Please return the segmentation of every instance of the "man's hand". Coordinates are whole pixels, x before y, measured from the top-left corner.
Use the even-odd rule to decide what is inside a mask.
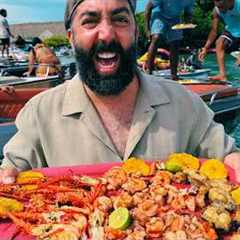
[[[236,182],[240,183],[240,153],[238,152],[234,152],[236,153],[232,153],[228,155],[224,158],[224,163],[227,167],[228,166],[233,169],[235,174],[235,178]]]
[[[15,182],[16,177],[18,173],[18,170],[15,168],[5,168],[7,169],[0,168],[0,183],[7,184],[11,184]]]
[[[207,54],[207,50],[204,46],[199,53],[198,57],[200,61],[203,61],[205,57]]]

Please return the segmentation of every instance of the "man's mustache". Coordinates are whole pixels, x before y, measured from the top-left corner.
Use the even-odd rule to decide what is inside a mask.
[[[113,52],[121,54],[124,51],[121,45],[115,41],[113,41],[108,44],[104,43],[103,41],[100,41],[94,45],[90,50],[89,52],[89,56],[91,56],[91,57],[99,53],[104,52]]]

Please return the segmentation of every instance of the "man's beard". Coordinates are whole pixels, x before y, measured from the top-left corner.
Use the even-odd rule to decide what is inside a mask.
[[[132,82],[134,75],[136,71],[136,45],[132,44],[127,50],[124,50],[120,44],[114,41],[106,45],[101,41],[96,44],[88,51],[84,50],[83,48],[79,47],[75,44],[74,48],[77,67],[81,80],[94,92],[99,95],[105,96],[112,95],[116,95],[120,93]],[[94,61],[94,56],[95,58],[99,52],[112,52],[118,54],[120,58],[120,61],[118,69],[116,72],[110,75],[104,75],[99,73],[96,69]]]

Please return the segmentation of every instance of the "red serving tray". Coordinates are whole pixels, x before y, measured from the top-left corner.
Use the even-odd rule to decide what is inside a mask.
[[[119,166],[122,164],[120,163],[100,163],[102,164],[87,165],[75,166],[65,167],[61,167],[45,168],[39,169],[47,176],[53,176],[72,175],[85,175],[93,177],[95,177],[103,175],[106,171],[115,166]],[[34,240],[37,238],[21,233],[18,232],[16,226],[10,222],[6,220],[7,221],[1,221],[0,226],[0,240]],[[228,167],[229,176],[230,180],[234,182],[235,176],[234,171],[230,168]]]

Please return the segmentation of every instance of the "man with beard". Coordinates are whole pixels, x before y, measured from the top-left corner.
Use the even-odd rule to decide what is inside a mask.
[[[240,0],[214,0],[215,7],[212,14],[212,26],[207,40],[199,55],[199,60],[203,60],[207,53],[211,45],[215,40],[217,35],[218,27],[221,22],[223,22],[225,26],[225,30],[219,37],[216,41],[216,52],[217,60],[219,68],[219,74],[210,77],[211,80],[217,80],[221,81],[223,80],[227,80],[224,61],[225,57],[225,51],[229,53],[229,52],[234,51],[239,49],[240,43]],[[238,64],[238,61],[235,63]]]
[[[182,86],[172,81],[159,81],[153,77],[140,72],[136,67],[136,43],[138,31],[134,16],[135,0],[68,0],[65,18],[65,23],[69,39],[75,52],[78,71],[77,75],[71,80],[55,88],[40,94],[29,101],[21,111],[16,120],[18,131],[5,147],[1,173],[1,182],[8,183],[14,181],[17,171],[33,168],[108,162],[119,162],[133,156],[145,159],[166,159],[168,155],[174,152],[188,152],[200,157],[222,159],[236,170],[240,170],[240,158],[232,138],[226,135],[222,126],[213,121],[213,114],[201,100],[200,98],[187,92]]]

